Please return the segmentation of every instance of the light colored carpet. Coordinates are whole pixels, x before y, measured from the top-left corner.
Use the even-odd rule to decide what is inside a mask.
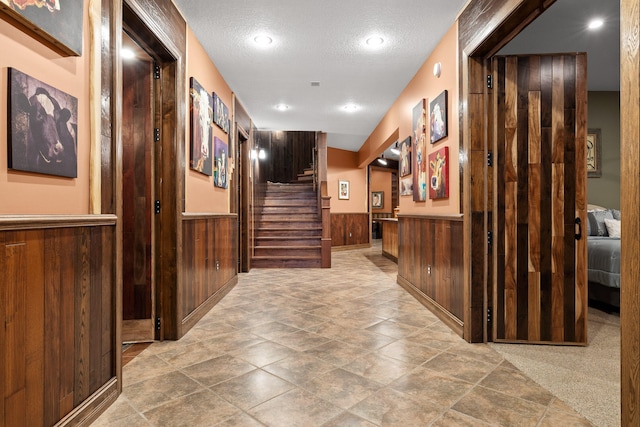
[[[620,319],[618,314],[609,314],[593,308],[589,308],[588,331],[589,345],[585,347],[504,344],[492,343],[491,347],[536,382],[547,389],[598,427],[620,426]]]

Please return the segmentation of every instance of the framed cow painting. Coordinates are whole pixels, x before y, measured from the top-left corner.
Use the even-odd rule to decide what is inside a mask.
[[[194,77],[190,77],[190,97],[191,101],[190,106],[190,168],[208,176],[212,176],[212,118],[213,104],[211,96],[200,84]]]
[[[84,0],[0,0],[0,14],[5,14],[20,24],[22,29],[36,39],[61,53],[71,56],[82,56],[83,32]]]
[[[227,178],[228,174],[228,163],[229,159],[228,150],[228,144],[217,137],[214,137],[215,164],[214,171],[214,186],[227,189],[228,183]]]
[[[430,102],[429,110],[430,142],[433,144],[448,136],[447,111],[448,94],[447,90],[442,91],[435,99]]]
[[[443,147],[429,155],[429,199],[440,199],[449,197],[449,169],[448,165],[449,161],[448,154],[448,147]]]
[[[9,68],[8,121],[8,168],[15,170],[67,177],[77,178],[77,143],[78,103],[76,98],[43,82],[13,68]]]
[[[228,108],[217,94],[213,92],[213,120],[216,125],[226,133],[229,133],[230,123],[229,116],[229,112]]]

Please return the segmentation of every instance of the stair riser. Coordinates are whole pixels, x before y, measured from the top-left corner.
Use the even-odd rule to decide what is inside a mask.
[[[285,259],[277,260],[273,260],[253,259],[251,262],[251,267],[254,268],[321,268],[321,259],[307,260],[289,260]]]
[[[256,238],[256,247],[265,246],[281,246],[285,247],[290,246],[307,246],[305,245],[319,246],[321,243],[321,237],[313,237],[306,239],[299,238],[293,239],[284,239],[272,238],[264,239]]]
[[[297,236],[314,236],[320,238],[321,234],[321,230],[316,229],[296,230],[295,231],[289,230],[271,230],[267,228],[263,228],[261,229],[256,229],[255,234],[256,237],[286,237],[294,235]]]
[[[269,223],[280,222],[290,224],[292,219],[293,220],[300,222],[304,221],[309,222],[315,222],[319,223],[319,219],[317,214],[301,213],[292,213],[288,214],[276,213],[266,213],[261,215],[258,215],[257,220],[259,222],[271,222]]]
[[[256,222],[256,229],[273,228],[281,228],[294,229],[317,228],[321,226],[320,221],[292,221],[288,222],[276,221],[270,221],[260,220]]]
[[[295,248],[279,247],[264,247],[256,246],[254,249],[254,256],[267,256],[287,258],[293,258],[301,256],[321,256],[321,249],[313,247],[306,248],[300,247]]]
[[[296,213],[314,215],[318,215],[316,206],[295,206],[265,206],[260,209],[261,214],[279,214]]]

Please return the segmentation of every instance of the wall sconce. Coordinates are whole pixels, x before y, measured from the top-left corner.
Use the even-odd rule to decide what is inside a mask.
[[[441,75],[441,64],[442,63],[438,62],[434,64],[433,71],[433,75],[437,78],[439,78]]]
[[[385,166],[387,165],[387,161],[384,157],[384,153],[383,153],[380,158],[377,159],[378,163]]]
[[[266,158],[266,151],[264,149],[260,148],[258,154],[258,158],[262,160]]]

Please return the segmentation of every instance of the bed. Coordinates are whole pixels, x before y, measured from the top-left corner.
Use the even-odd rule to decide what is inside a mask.
[[[588,224],[587,228],[588,240],[588,267],[589,299],[593,302],[620,308],[620,211],[618,210],[596,207],[588,210]]]

